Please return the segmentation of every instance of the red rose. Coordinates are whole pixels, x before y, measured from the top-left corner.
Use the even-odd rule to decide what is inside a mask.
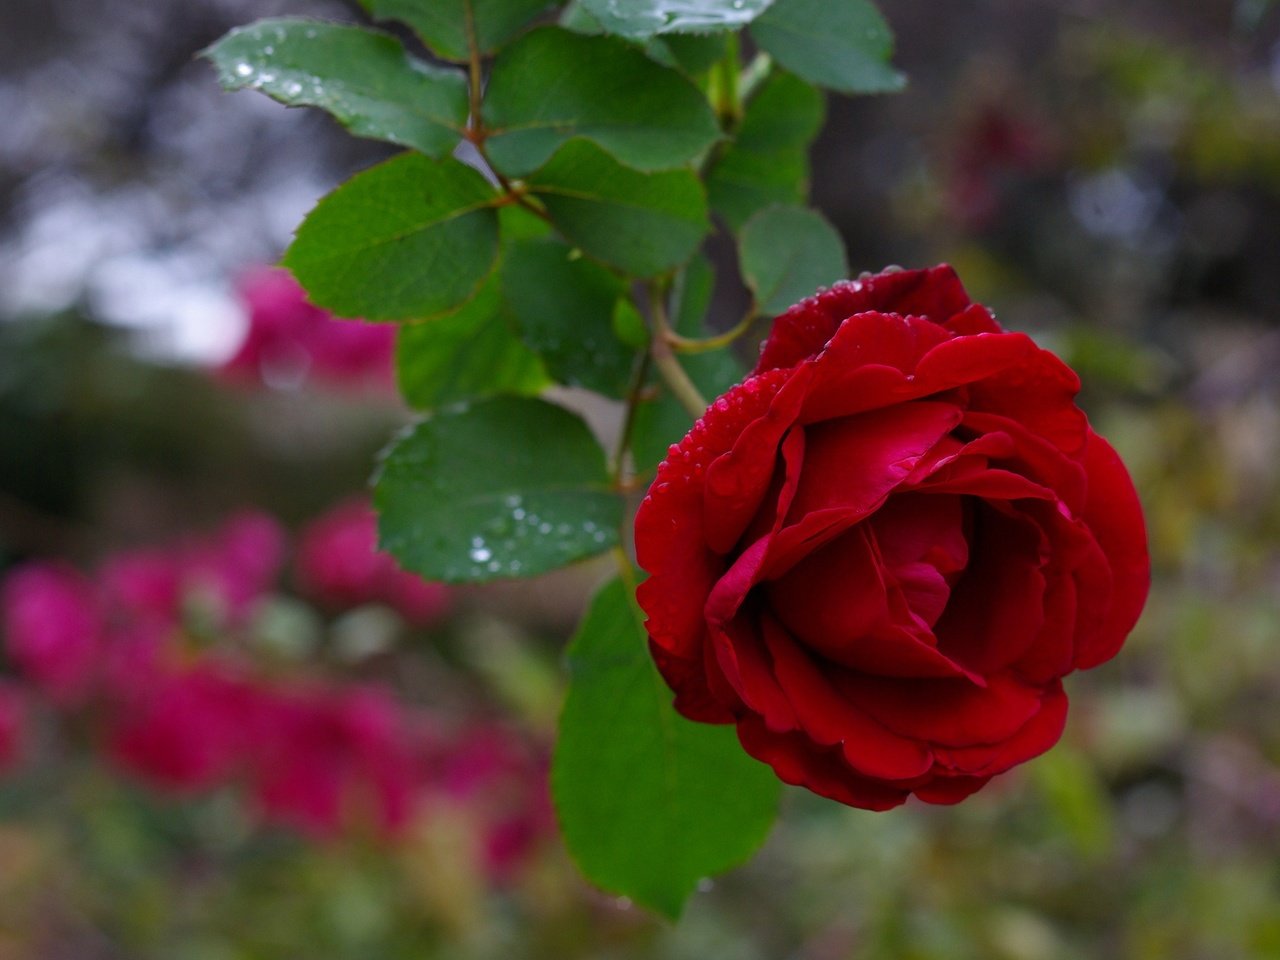
[[[1067,704],[1061,677],[1112,658],[1137,619],[1148,593],[1149,565],[1141,508],[1125,466],[1073,403],[1080,381],[1066,365],[1021,334],[1003,332],[987,309],[970,301],[951,267],[897,272],[837,284],[777,318],[753,375],[716,401],[662,465],[636,519],[637,558],[650,577],[638,590],[658,668],[676,694],[676,709],[693,720],[736,724],[743,747],[788,781],[853,806],[887,810],[913,794],[932,803],[956,803],[998,774],[1047,750],[1061,736]]]

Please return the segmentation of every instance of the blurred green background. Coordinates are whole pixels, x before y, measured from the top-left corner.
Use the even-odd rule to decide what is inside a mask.
[[[899,97],[828,101],[828,124],[814,152],[813,199],[843,231],[855,270],[953,262],[975,298],[1067,359],[1086,381],[1082,404],[1128,462],[1147,510],[1156,579],[1145,615],[1117,660],[1067,681],[1073,707],[1062,745],[955,808],[908,807],[882,815],[846,809],[793,790],[762,854],[697,894],[677,927],[587,888],[550,834],[501,882],[485,875],[466,840],[469,811],[439,811],[394,845],[355,835],[320,843],[256,823],[232,789],[186,798],[161,797],[116,774],[51,714],[35,717],[23,766],[0,782],[0,960],[514,957],[973,960],[1280,958],[1280,118],[1280,9],[1265,0],[1180,2],[883,0],[911,86]],[[295,222],[325,189],[384,155],[382,146],[352,140],[321,117],[221,91],[193,52],[236,24],[280,12],[354,18],[354,8],[316,0],[5,0],[0,19],[0,564],[56,555],[88,566],[112,550],[207,527],[243,504],[264,508],[294,527],[364,484],[376,451],[407,415],[389,398],[296,383],[255,391],[230,389],[206,370],[232,350],[245,316],[233,293],[239,272],[277,257]],[[449,622],[404,636],[396,652],[344,670],[393,682],[408,700],[500,721],[545,750],[558,704],[560,652],[598,572],[587,567],[527,584],[465,590]],[[288,668],[334,674],[332,664]],[[737,315],[730,290],[721,320]]]

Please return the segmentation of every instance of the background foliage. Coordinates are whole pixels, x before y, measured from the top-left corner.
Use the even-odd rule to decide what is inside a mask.
[[[672,929],[584,888],[555,842],[499,883],[456,850],[465,829],[440,816],[414,843],[388,849],[359,836],[319,846],[255,824],[230,795],[177,803],[142,792],[37,728],[34,766],[4,787],[3,927],[14,956],[531,956],[1268,957],[1280,950],[1277,904],[1277,588],[1276,235],[1280,142],[1274,75],[1276,14],[1265,5],[1104,5],[1085,15],[1047,4],[885,4],[911,86],[898,98],[827,100],[830,122],[813,152],[813,200],[840,228],[854,270],[949,259],[1010,327],[1030,330],[1082,370],[1089,413],[1129,460],[1149,510],[1158,579],[1149,610],[1121,660],[1072,682],[1073,716],[1063,746],[959,808],[865,815],[793,794],[761,858],[694,896],[683,924]],[[287,231],[316,195],[387,154],[334,133],[319,119],[206,95],[211,72],[186,58],[230,27],[269,12],[342,17],[340,6],[172,6],[114,11],[99,0],[86,33],[55,33],[56,20],[13,50],[3,94],[20,107],[1,141],[8,220],[5,307],[0,386],[2,543],[10,559],[56,553],[91,560],[121,542],[153,542],[251,502],[298,524],[362,484],[374,451],[404,415],[384,398],[340,395],[283,376],[271,394],[228,394],[198,374],[138,357],[174,351],[158,326],[123,340],[101,322],[186,312],[226,271],[279,255]],[[459,620],[362,669],[398,679],[406,696],[435,706],[467,699],[546,742],[559,699],[559,659],[574,616],[604,574],[586,568],[528,588],[468,587]],[[460,345],[481,330],[505,345],[503,369],[530,394],[551,378],[617,394],[630,371],[605,349],[538,368],[480,298],[567,262],[535,228],[478,215],[444,244],[429,211],[406,209],[421,243],[503,258],[500,278],[474,277],[475,313],[446,318]],[[802,92],[763,89],[785,106],[745,118],[737,142],[710,168],[710,207],[749,239],[755,205],[803,200],[765,175],[802,160],[815,111]],[[424,409],[461,399],[492,374],[453,368],[443,383],[402,340],[398,373]],[[713,330],[731,326],[746,306],[731,289],[711,289],[698,266],[686,276],[680,299],[711,298]],[[575,143],[536,147],[555,163],[588,173],[601,159]],[[456,99],[403,135],[426,145],[458,117]],[[636,460],[657,460],[667,428],[655,402]],[[121,287],[178,290],[162,305],[122,301]],[[612,315],[618,292],[607,272],[584,285]],[[709,260],[721,276],[739,272],[738,257],[713,241]],[[764,276],[743,256],[744,279],[769,295],[786,277]],[[705,356],[705,389],[731,375]],[[477,183],[446,162],[463,201]],[[587,419],[607,433],[612,410],[600,406]],[[702,309],[675,313],[695,336]],[[529,146],[512,139],[513,171]]]

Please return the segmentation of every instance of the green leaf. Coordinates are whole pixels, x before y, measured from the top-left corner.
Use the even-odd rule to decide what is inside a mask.
[[[614,397],[625,396],[635,352],[623,344],[613,332],[612,319],[616,304],[627,291],[623,282],[601,266],[580,257],[574,258],[572,249],[556,239],[524,240],[510,246],[502,272],[503,296],[514,318],[521,338],[543,360],[549,373],[560,383],[589,389]]]
[[[593,35],[603,32],[598,21],[584,9],[581,0],[569,0],[558,19],[558,23],[565,28],[578,33]]]
[[[701,91],[679,72],[658,64],[632,45],[614,37],[581,35],[555,26],[532,31],[517,41],[495,61],[484,99],[483,116],[488,131],[487,155],[496,167],[511,176],[522,176],[538,168],[566,141],[578,135],[593,140],[627,165],[642,170],[673,169],[696,157],[719,137],[719,124]]]
[[[479,51],[482,55],[492,53],[513,37],[537,16],[555,5],[551,0],[361,0],[362,5],[375,19],[394,19],[407,23],[430,49],[442,58],[462,62],[469,60],[469,49],[467,32],[468,16],[473,17]]]
[[[540,216],[519,205],[506,205],[499,208],[500,233],[503,241],[507,243],[522,239],[534,239],[550,235],[552,231],[550,224]]]
[[[498,272],[492,273],[475,297],[453,313],[436,319],[402,326],[398,332],[396,350],[397,381],[405,401],[417,409],[427,409],[498,394],[535,395],[551,383],[537,356],[515,335],[503,310]]]
[[[566,844],[585,875],[595,883],[675,919],[700,878],[729,869],[747,859],[764,840],[775,817],[781,784],[769,769],[744,753],[731,727],[692,723],[673,711],[672,696],[651,662],[641,616],[628,587],[617,579],[599,591],[567,652],[570,682],[553,763],[552,792]]]
[[[565,409],[534,398],[496,397],[431,413],[387,451],[375,482],[375,505],[379,514],[380,543],[407,568],[428,578],[446,582],[472,582],[540,574],[616,546],[623,501],[610,485],[602,451],[583,421]]]
[[[775,70],[750,101],[734,142],[723,151],[710,168],[706,183],[711,206],[735,232],[758,210],[774,204],[798,204],[806,200],[809,177],[808,146],[821,128],[824,112],[823,96],[815,87],[784,71]]]
[[[738,30],[752,21],[767,9],[774,0],[581,0],[582,6],[591,13],[607,32],[633,39],[646,39],[655,35],[671,33],[704,33],[712,31]]]
[[[448,154],[459,141],[468,115],[467,81],[461,72],[433,67],[409,57],[398,40],[386,34],[359,28],[303,19],[269,19],[233,30],[202,53],[217,67],[220,83],[229,90],[252,87],[287,105],[317,106],[329,112],[354,134],[412,147],[433,158]]]
[[[644,473],[664,459],[670,445],[679,441],[691,428],[693,419],[683,405],[659,382],[652,384],[658,395],[638,406],[631,438],[631,452],[637,471]],[[673,291],[673,326],[682,336],[700,338],[712,335],[705,322],[714,289],[714,271],[705,256],[699,255],[693,259],[679,275]],[[701,393],[708,398],[719,396],[742,379],[746,367],[730,349],[724,348],[700,353],[681,354],[680,362]]]
[[[742,122],[735,137],[735,146],[758,153],[807,148],[821,130],[825,112],[823,94],[811,84],[786,71],[774,69],[748,102]]]
[[[773,206],[756,213],[742,228],[739,239],[739,254],[742,273],[755,298],[757,310],[764,315],[777,315],[794,303],[847,276],[848,268],[842,240],[834,227],[815,211],[799,207]]]
[[[473,296],[495,262],[498,248],[498,223],[493,188],[478,172],[451,158],[435,161],[407,152],[355,176],[320,201],[303,222],[284,259],[317,304],[342,316],[381,320],[422,319],[455,309]]]
[[[660,39],[655,38],[647,48],[650,55],[664,63],[664,58],[659,52],[664,48],[672,64],[692,76],[703,74],[726,55],[728,34],[703,35],[687,34],[669,34]]]
[[[752,24],[750,32],[756,43],[779,63],[801,77],[824,87],[852,94],[900,91],[905,84],[905,77],[888,63],[894,47],[892,33],[877,9],[869,0],[777,0],[770,8]]]
[[[529,191],[540,198],[562,235],[588,253],[634,276],[651,276],[681,264],[695,252],[710,227],[704,190],[696,175],[688,169],[646,174],[623,166],[594,144],[578,139],[563,146],[548,163],[526,180]]]

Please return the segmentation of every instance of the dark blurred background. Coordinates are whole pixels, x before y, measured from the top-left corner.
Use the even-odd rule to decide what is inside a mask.
[[[1063,745],[959,807],[866,814],[793,793],[762,856],[697,895],[677,928],[586,889],[552,836],[499,882],[469,867],[444,822],[393,848],[349,838],[320,845],[253,827],[221,795],[159,799],[58,748],[47,721],[33,733],[34,771],[0,785],[0,957],[214,960],[267,957],[908,958],[1265,960],[1280,957],[1280,227],[1280,6],[1266,0],[881,1],[911,85],[901,96],[828,100],[828,124],[814,151],[812,199],[842,230],[856,271],[948,261],[1003,321],[1063,355],[1083,376],[1085,408],[1129,463],[1147,509],[1157,581],[1145,616],[1119,659],[1068,684],[1074,707]],[[282,13],[357,20],[356,5],[312,0],[6,0],[0,7],[0,565],[57,555],[90,567],[109,551],[212,525],[245,504],[269,511],[293,528],[364,484],[376,451],[406,414],[389,398],[290,381],[254,391],[232,389],[207,372],[233,354],[248,322],[239,278],[278,257],[300,217],[331,186],[391,152],[385,145],[353,139],[317,111],[288,111],[253,93],[224,94],[195,52],[235,25]],[[490,701],[489,712],[545,745],[554,711],[558,652],[593,576],[581,571],[556,581],[466,595],[452,624],[416,638],[410,654],[431,666],[420,692]]]

